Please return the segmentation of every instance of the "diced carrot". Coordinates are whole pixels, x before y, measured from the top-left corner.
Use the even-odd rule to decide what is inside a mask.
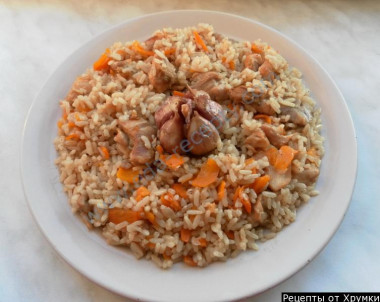
[[[267,123],[272,124],[272,118],[270,116],[263,114],[258,114],[253,117],[256,119],[260,119],[266,122]]]
[[[198,187],[206,187],[215,182],[217,179],[219,172],[219,168],[215,160],[211,158],[209,158],[206,163],[203,164],[200,170],[200,171],[196,177],[192,182],[192,185]]]
[[[298,152],[298,150],[296,150],[286,145],[281,147],[276,158],[275,165],[274,163],[274,168],[279,171],[285,171],[289,167],[291,163],[294,158],[295,154],[299,153]]]
[[[152,212],[145,212],[145,216],[146,218],[151,224],[156,225],[155,216]]]
[[[136,201],[140,201],[145,197],[150,195],[150,191],[144,186],[139,187],[136,191]]]
[[[128,209],[114,208],[110,208],[108,212],[108,217],[109,221],[115,224],[118,224],[122,222],[127,221],[128,223],[132,223],[138,220],[142,220],[141,213],[142,212],[138,212]]]
[[[235,65],[234,61],[229,61],[228,63],[229,67],[231,70],[235,70]]]
[[[218,191],[217,196],[218,196],[217,200],[220,201],[224,198],[225,194],[226,181],[222,180],[218,188]]]
[[[192,259],[194,258],[190,256],[184,256],[184,263],[190,266],[197,266],[196,262]]]
[[[185,161],[183,157],[178,154],[170,154],[172,155],[164,156],[164,161],[167,166],[172,170],[176,170],[177,169],[184,164]]]
[[[64,139],[69,140],[75,140],[73,139],[77,140],[81,138],[80,137],[79,134],[75,133],[73,133],[69,135]]]
[[[272,147],[266,151],[266,155],[270,164],[273,166],[275,165],[278,153],[278,150],[274,147]]]
[[[207,245],[207,240],[204,238],[200,238],[198,241],[200,246],[202,247],[206,247]]]
[[[103,158],[107,160],[108,159],[110,158],[110,155],[108,150],[107,147],[103,146],[101,146],[100,145],[99,150]]]
[[[190,230],[183,228],[182,228],[180,233],[180,237],[182,241],[186,243],[190,241],[191,235],[191,230]]]
[[[256,193],[257,194],[259,194],[264,191],[269,183],[270,179],[270,176],[268,175],[263,175],[265,176],[258,177],[251,186],[252,188]]]
[[[74,122],[69,122],[68,125],[69,128],[74,128],[76,126]]]
[[[208,49],[206,45],[201,37],[198,32],[194,30],[193,32],[195,40],[196,43],[198,47],[203,49],[206,52],[208,52]]]
[[[233,199],[233,200],[235,204],[238,198],[247,212],[247,213],[251,213],[251,202],[246,198],[243,195],[245,187],[243,186],[239,186],[236,190]]]
[[[185,199],[188,199],[188,195],[186,190],[183,184],[177,183],[176,183],[172,185],[172,187],[179,196]]]
[[[129,183],[133,183],[138,181],[140,171],[130,169],[126,169],[122,167],[120,167],[117,172],[117,178],[118,178]]]
[[[184,97],[185,95],[185,93],[178,91],[174,90],[172,94],[174,95],[172,96],[177,96]]]
[[[68,115],[65,111],[62,113],[62,119],[65,120],[67,119]]]
[[[227,231],[225,232],[228,238],[232,240],[234,239],[234,232],[232,231]]]
[[[134,50],[142,56],[145,57],[153,56],[154,54],[154,52],[153,51],[149,51],[143,48],[139,42],[138,41],[134,41],[132,45],[132,49]]]
[[[166,206],[171,208],[176,211],[177,211],[181,210],[181,206],[177,199],[176,201],[171,193],[167,193],[162,195],[161,196],[161,203]]]
[[[253,43],[252,42],[251,49],[254,53],[262,54],[264,52],[262,48]]]
[[[108,55],[110,51],[109,49],[106,49],[105,53],[102,54],[99,58],[93,65],[93,69],[97,71],[99,71],[104,70],[109,68],[108,61],[109,63],[110,59]]]
[[[168,48],[170,49],[166,49],[164,52],[165,56],[168,56],[174,54],[176,52],[176,48]]]

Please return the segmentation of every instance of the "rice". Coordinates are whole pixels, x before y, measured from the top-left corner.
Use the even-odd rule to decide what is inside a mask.
[[[215,261],[225,261],[230,257],[237,257],[241,251],[259,249],[259,243],[274,238],[281,229],[295,221],[297,208],[319,193],[314,189],[323,155],[323,139],[320,134],[321,125],[320,112],[303,83],[301,71],[289,66],[285,59],[267,44],[259,40],[253,43],[234,41],[215,33],[211,25],[200,24],[195,27],[179,29],[166,28],[155,32],[153,38],[139,44],[134,41],[112,45],[106,55],[106,66],[99,70],[89,69],[76,80],[66,98],[59,102],[64,116],[58,121],[58,134],[54,142],[58,154],[56,164],[60,172],[60,179],[74,213],[78,213],[89,228],[99,228],[109,244],[129,247],[136,257],[149,259],[164,270],[180,260],[189,265],[204,267]],[[172,91],[185,91],[187,85],[192,86],[196,75],[215,71],[218,75],[218,84],[226,94],[226,98],[218,101],[225,111],[227,118],[223,127],[219,130],[219,138],[215,150],[203,156],[181,155],[182,162],[174,168],[160,165],[167,156],[159,152],[160,139],[158,135],[141,135],[142,146],[153,154],[154,161],[136,165],[129,159],[135,140],[120,134],[120,123],[133,120],[136,116],[143,119],[157,131],[154,115]],[[272,140],[270,148],[260,149],[247,142],[253,133],[260,133],[266,127],[275,131],[286,142],[280,145],[295,151],[285,168],[281,168],[282,146],[274,149]],[[164,69],[174,65],[175,82],[169,90],[157,91],[150,74],[154,63]],[[214,180],[205,187],[194,187],[192,182],[210,158],[215,162],[218,172]],[[265,91],[260,97],[260,108],[234,101],[231,92],[242,87],[251,93]],[[256,69],[248,64],[253,57],[263,60]],[[132,181],[120,176],[124,170],[136,176]],[[307,123],[301,124],[295,113],[308,116]],[[274,77],[267,77],[264,64],[271,66]],[[194,30],[199,34],[206,48],[195,41]],[[281,181],[286,178],[287,182],[276,188],[276,180]],[[269,149],[276,153],[275,161],[269,156]],[[266,131],[264,137],[271,138]]]

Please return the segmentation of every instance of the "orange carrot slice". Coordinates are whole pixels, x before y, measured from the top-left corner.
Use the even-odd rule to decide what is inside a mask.
[[[150,191],[144,186],[139,187],[136,191],[136,201],[140,201],[145,197],[150,195]]]
[[[110,61],[109,54],[110,50],[107,48],[106,50],[93,65],[93,69],[96,71],[99,71],[104,70],[109,68],[108,62]]]
[[[196,263],[191,256],[184,256],[184,263],[190,266],[193,266],[194,267],[198,265]]]
[[[120,167],[117,172],[117,178],[118,178],[129,183],[133,183],[138,181],[140,172],[135,170],[130,169],[126,169],[122,167]]]
[[[272,166],[275,165],[277,159],[278,151],[275,147],[272,147],[266,151],[266,155],[268,159],[269,162]]]
[[[263,114],[258,114],[254,116],[254,119],[260,119],[266,122],[267,123],[272,124],[272,118],[270,116]]]
[[[187,229],[183,228],[182,228],[180,233],[180,237],[182,241],[186,243],[190,241],[191,235],[191,231]]]
[[[279,151],[274,165],[274,168],[279,171],[285,171],[289,167],[291,163],[294,158],[294,157],[296,153],[297,155],[298,151],[288,146],[282,146]]]
[[[185,93],[179,91],[175,91],[175,89],[172,94],[174,95],[172,96],[177,96],[184,97],[185,95]]]
[[[172,185],[172,187],[179,196],[185,199],[188,199],[188,195],[186,190],[183,184],[177,183],[176,183]]]
[[[215,160],[211,158],[209,158],[205,164],[203,164],[200,171],[194,180],[192,181],[192,185],[198,187],[206,187],[215,182],[217,179],[219,172],[219,168]]]
[[[153,51],[149,51],[143,48],[139,42],[138,41],[134,41],[132,45],[132,49],[134,50],[142,56],[145,57],[153,56],[154,54],[154,52]]]
[[[107,160],[108,159],[110,158],[110,155],[108,150],[107,147],[103,146],[101,146],[100,145],[99,150],[103,158]]]
[[[218,188],[217,198],[218,196],[217,200],[220,201],[224,198],[225,194],[226,181],[222,180]]]
[[[270,176],[268,175],[263,175],[265,176],[258,177],[251,186],[252,188],[256,193],[257,194],[259,194],[264,191],[269,183],[270,179]]]
[[[176,211],[177,211],[181,210],[181,206],[177,199],[176,201],[171,193],[167,193],[162,195],[161,196],[161,203],[166,206],[171,208]]]
[[[142,220],[141,213],[142,212],[138,212],[128,209],[114,208],[110,208],[108,212],[108,217],[109,221],[115,224],[118,224],[122,222],[127,221],[128,223],[132,223],[138,220]]]

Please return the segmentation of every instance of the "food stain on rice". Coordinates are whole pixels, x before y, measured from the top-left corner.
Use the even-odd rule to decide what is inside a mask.
[[[100,229],[109,244],[129,247],[138,259],[146,257],[165,270],[180,260],[187,265],[204,267],[215,261],[224,261],[248,249],[257,250],[260,242],[271,239],[282,229],[295,220],[297,208],[319,193],[315,189],[324,150],[319,111],[302,81],[300,72],[289,65],[277,51],[260,40],[252,42],[231,40],[215,32],[211,25],[199,24],[194,27],[158,30],[146,41],[118,42],[105,50],[91,68],[77,78],[65,99],[60,102],[63,113],[62,118],[57,122],[58,134],[54,142],[58,155],[56,163],[60,171],[60,178],[73,212],[78,213],[88,226]]]

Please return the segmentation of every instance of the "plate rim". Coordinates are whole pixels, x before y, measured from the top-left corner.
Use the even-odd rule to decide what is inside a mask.
[[[84,47],[92,41],[108,33],[144,18],[148,19],[155,16],[164,15],[175,13],[213,14],[236,19],[242,19],[266,29],[280,36],[302,52],[304,56],[309,57],[318,68],[322,71],[324,75],[332,85],[335,91],[341,99],[348,118],[347,122],[349,123],[350,129],[353,135],[351,138],[355,148],[352,151],[351,157],[355,160],[351,166],[354,175],[351,181],[349,196],[343,215],[337,220],[334,229],[331,229],[328,237],[320,247],[314,251],[307,261],[301,263],[285,276],[270,285],[265,286],[259,291],[254,292],[250,291],[236,294],[233,300],[245,298],[258,294],[274,287],[288,279],[305,267],[309,263],[324,249],[334,236],[341,225],[350,205],[356,182],[358,170],[358,152],[357,137],[352,117],[346,101],[338,86],[331,76],[321,64],[307,51],[300,45],[291,38],[275,29],[254,19],[238,15],[219,11],[190,9],[192,10],[182,10],[169,10],[153,13],[140,15],[111,26],[92,36],[70,53],[57,65],[54,68],[38,91],[29,108],[22,129],[20,155],[20,166],[19,170],[22,182],[23,192],[29,209],[38,227],[45,238],[54,249],[56,253],[62,257],[67,263],[82,275],[98,285],[111,291],[123,296],[138,300],[145,299],[152,301],[164,301],[161,299],[155,299],[150,296],[125,292],[104,282],[95,276],[88,275],[85,270],[77,266],[64,254],[59,249],[47,235],[37,218],[27,194],[26,181],[24,167],[25,137],[31,113],[43,91],[46,89],[47,85],[57,72],[67,61]],[[228,301],[223,299],[217,301]]]

